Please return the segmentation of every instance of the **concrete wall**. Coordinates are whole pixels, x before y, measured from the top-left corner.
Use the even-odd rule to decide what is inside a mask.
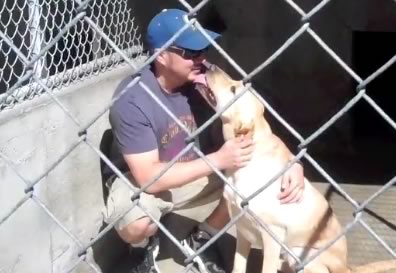
[[[12,110],[0,112],[0,151],[12,162],[19,173],[28,181],[33,181],[47,170],[78,138],[78,128],[62,110],[46,96],[20,104]],[[99,157],[83,142],[64,160],[35,186],[34,193],[51,211],[60,222],[85,244],[97,234],[102,222],[101,209],[103,204],[101,179],[99,165]],[[0,226],[0,272],[35,273],[64,272],[76,259],[77,246],[34,201],[29,200]],[[57,93],[60,100],[67,109],[84,125],[107,105],[115,87],[121,79],[131,72],[129,67],[124,66],[72,86]],[[25,184],[4,161],[0,159],[0,218],[4,217],[24,195]],[[88,129],[88,139],[94,146],[99,147],[103,131],[109,128],[107,112]]]

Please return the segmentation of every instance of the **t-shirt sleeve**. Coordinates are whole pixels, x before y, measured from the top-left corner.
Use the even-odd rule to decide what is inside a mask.
[[[153,150],[158,149],[158,146],[155,134],[151,123],[145,114],[134,103],[129,101],[130,102],[124,102],[114,107],[110,110],[110,119],[115,141],[122,154],[131,154],[147,152]]]

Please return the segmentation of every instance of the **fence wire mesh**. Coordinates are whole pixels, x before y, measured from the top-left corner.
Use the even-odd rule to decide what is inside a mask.
[[[35,81],[36,77],[41,79],[49,89],[58,89],[108,70],[118,65],[123,60],[105,40],[83,20],[77,20],[70,27],[66,28],[70,21],[75,17],[79,7],[77,3],[73,1],[34,0],[30,1],[20,0],[5,0],[0,3],[0,94],[7,92],[0,96],[0,110],[8,109],[17,103],[34,97],[44,92],[43,88]],[[84,7],[85,16],[91,19],[130,59],[142,54],[142,48],[134,19],[128,9],[126,1],[120,0],[113,1],[105,0],[97,0],[86,3]],[[16,49],[27,58],[28,62],[13,49]],[[62,35],[57,35],[63,31]],[[32,76],[24,77],[31,74]]]
[[[396,183],[396,177],[394,177],[362,203],[358,202],[347,193],[336,180],[332,178],[308,152],[307,147],[335,123],[358,102],[365,101],[396,131],[396,124],[366,92],[366,86],[396,62],[396,55],[364,80],[336,54],[310,26],[310,19],[328,4],[330,0],[322,1],[307,13],[291,0],[284,1],[301,16],[302,26],[273,53],[270,57],[249,73],[245,71],[222,49],[218,43],[209,37],[194,16],[210,1],[201,1],[195,8],[185,1],[180,1],[189,12],[191,16],[186,25],[163,46],[138,67],[131,61],[132,57],[141,53],[135,27],[123,0],[111,1],[78,0],[65,2],[46,0],[48,1],[10,1],[2,2],[0,10],[0,52],[5,61],[1,65],[1,81],[6,90],[5,95],[1,96],[0,108],[10,107],[18,101],[35,96],[42,92],[49,94],[54,100],[72,119],[80,129],[78,133],[79,139],[38,177],[32,181],[24,178],[6,155],[0,153],[0,157],[26,184],[24,197],[0,219],[0,226],[9,219],[28,200],[34,201],[79,247],[79,252],[66,271],[71,272],[81,263],[87,263],[94,272],[101,272],[87,257],[87,253],[95,242],[99,240],[114,226],[115,222],[109,225],[86,245],[69,230],[34,193],[34,187],[78,146],[87,145],[135,192],[132,198],[134,206],[138,206],[157,224],[160,229],[184,254],[186,267],[183,272],[193,271],[192,262],[242,217],[247,213],[266,231],[275,236],[267,226],[249,207],[249,201],[279,177],[297,160],[303,157],[354,207],[354,219],[343,228],[343,232],[335,239],[317,252],[314,256],[301,260],[278,238],[274,238],[288,254],[296,259],[299,271],[312,260],[359,223],[363,227],[396,259],[395,250],[365,222],[362,212],[369,204]],[[121,62],[128,64],[137,76],[131,85],[139,84],[189,136],[186,140],[189,144],[152,180],[137,191],[131,186],[128,180],[91,141],[87,130],[100,116],[105,114],[115,100],[120,99],[121,93],[95,117],[85,124],[81,124],[53,94],[53,90],[78,79],[83,79],[116,65]],[[243,198],[223,175],[192,141],[224,111],[245,92],[253,92],[266,108],[300,143],[297,157],[275,177],[266,183],[251,196]],[[141,81],[139,74],[142,68],[149,64],[190,26],[194,25],[241,76],[246,84],[244,92],[212,117],[196,131],[189,131],[177,117],[158,100],[152,90]],[[358,83],[355,96],[351,99],[332,117],[307,138],[303,137],[289,124],[278,113],[253,87],[250,82],[256,75],[275,60],[306,32],[341,67]],[[187,250],[164,225],[153,217],[139,202],[140,194],[154,183],[190,149],[194,150],[214,171],[233,190],[243,199],[241,213],[232,219],[221,231],[199,250],[192,253]],[[105,62],[99,62],[98,57],[105,57]],[[20,95],[22,88],[27,88],[26,92]],[[129,212],[129,207],[119,218]],[[72,46],[76,52],[71,54]]]

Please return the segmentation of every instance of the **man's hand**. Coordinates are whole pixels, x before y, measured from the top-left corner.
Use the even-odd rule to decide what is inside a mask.
[[[281,193],[279,193],[278,198],[282,204],[290,203],[294,203],[298,202],[302,200],[305,183],[303,169],[302,165],[298,163],[294,163],[285,173],[282,178],[281,187]]]
[[[240,137],[230,140],[224,143],[222,147],[215,153],[214,162],[218,168],[222,170],[225,169],[235,169],[240,168],[246,166],[250,159],[251,159],[254,148],[254,144],[252,138],[249,136],[240,136]]]

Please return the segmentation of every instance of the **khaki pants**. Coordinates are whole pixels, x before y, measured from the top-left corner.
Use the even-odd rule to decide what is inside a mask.
[[[198,207],[220,199],[223,192],[223,181],[215,174],[202,178],[181,187],[173,189],[154,195],[142,192],[139,201],[139,206],[134,206],[131,197],[134,193],[126,183],[118,177],[109,179],[108,188],[109,186],[109,194],[107,200],[107,204],[104,210],[104,221],[108,224],[116,222],[115,227],[119,231],[129,224],[140,218],[147,216],[140,206],[158,221],[164,214],[180,209]],[[138,190],[131,176],[127,175],[133,186],[133,188]]]

